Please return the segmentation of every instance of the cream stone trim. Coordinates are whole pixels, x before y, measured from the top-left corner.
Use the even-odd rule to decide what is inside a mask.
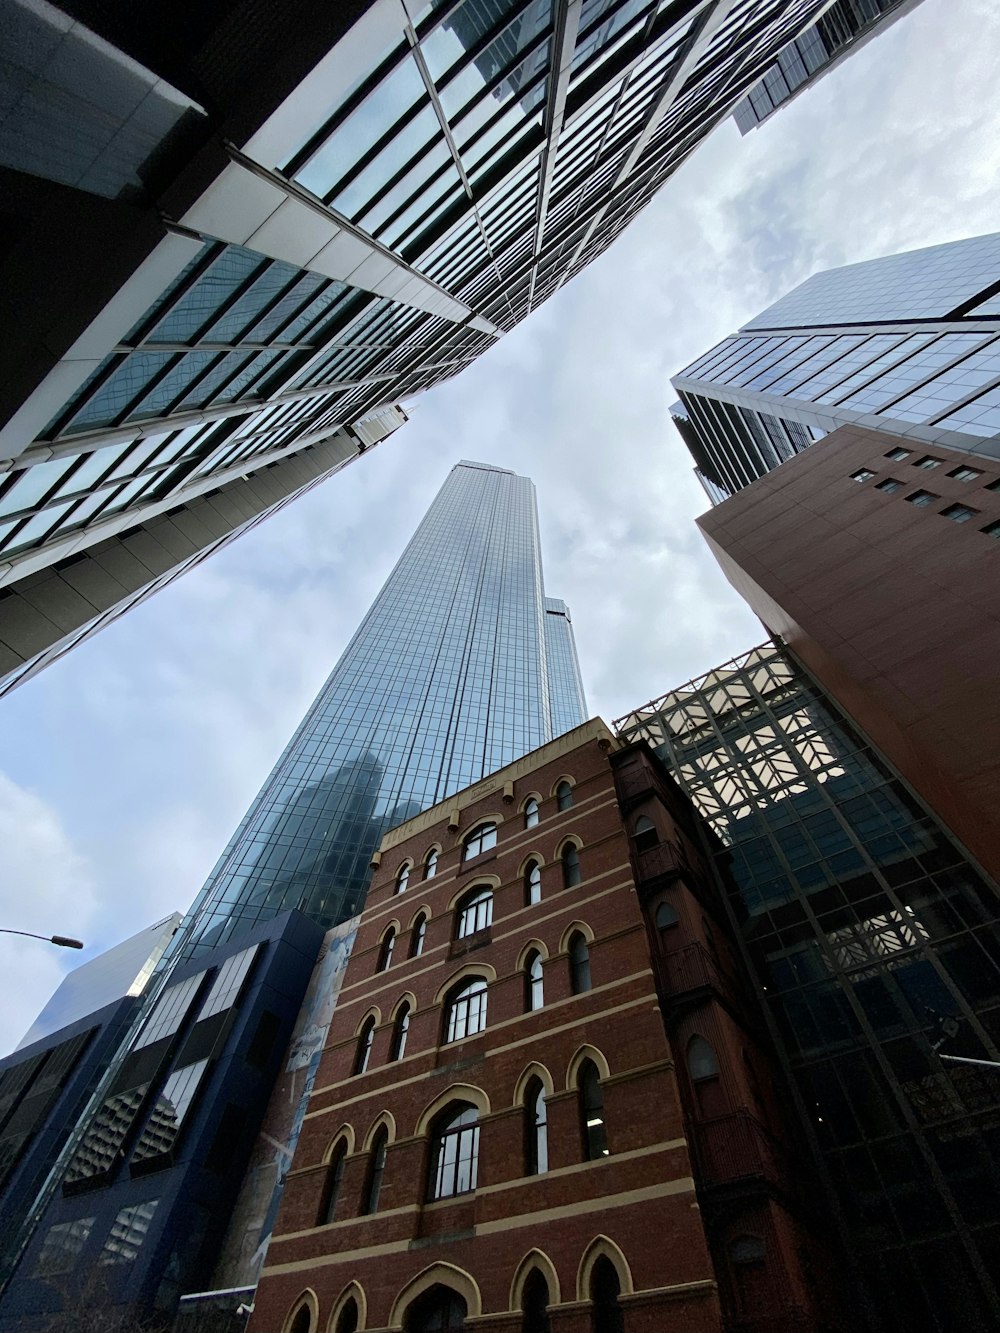
[[[542,1250],[534,1248],[523,1257],[516,1270],[511,1284],[508,1309],[512,1311],[520,1311],[525,1283],[530,1273],[538,1270],[545,1280],[549,1291],[549,1308],[561,1304],[561,1288],[556,1268],[550,1257]]]
[[[345,1121],[339,1128],[330,1140],[322,1160],[322,1165],[329,1166],[332,1162],[339,1144],[343,1140],[346,1145],[346,1155],[351,1155],[355,1153],[355,1132],[352,1125]]]
[[[549,950],[542,940],[533,938],[526,942],[519,952],[514,971],[514,975],[525,970],[529,954],[534,953],[539,954],[544,962],[549,961]]]
[[[523,882],[526,877],[528,867],[530,863],[536,863],[540,869],[544,869],[546,865],[545,857],[536,849],[531,851],[524,855],[521,862],[516,876]]]
[[[399,998],[389,1013],[390,1022],[395,1023],[404,1004],[409,1004],[411,1016],[419,1012],[415,995],[410,991],[405,991]]]
[[[544,1222],[609,1210],[694,1191],[694,1179],[688,1176],[613,1195],[600,1196],[545,1210],[540,1210],[480,1224],[474,1228],[476,1237],[524,1227],[533,1228]],[[353,1249],[342,1249],[330,1254],[264,1267],[262,1277],[314,1270],[330,1265],[409,1251],[411,1241],[408,1237],[403,1240]],[[293,1239],[306,1233],[297,1232],[274,1238],[271,1243]],[[347,1223],[328,1224],[332,1228],[367,1219],[352,1219]],[[587,1168],[600,1170],[601,1163],[586,1163]],[[416,1207],[392,1211],[419,1211]],[[389,1216],[389,1212],[371,1215],[375,1217]],[[607,1163],[616,1162],[619,1158],[607,1158]]]
[[[381,947],[384,943],[386,937],[390,930],[394,931],[397,939],[401,929],[401,925],[398,918],[394,917],[385,925],[378,938],[379,953],[381,951]]]
[[[358,1312],[358,1320],[357,1327],[358,1333],[363,1333],[367,1326],[367,1301],[364,1289],[356,1279],[352,1279],[337,1298],[331,1311],[327,1324],[328,1333],[336,1333],[337,1322],[347,1303],[352,1297],[355,1301]]]
[[[543,1085],[546,1100],[554,1094],[554,1083],[551,1073],[544,1065],[536,1061],[532,1061],[523,1070],[517,1081],[511,1106],[515,1108],[522,1108],[527,1085],[533,1077],[537,1077]]]
[[[713,1279],[703,1279],[654,1288],[644,1289],[628,1294],[622,1293],[620,1299],[636,1305],[660,1300],[681,1299],[689,1295],[702,1296],[712,1296],[717,1290],[717,1282]]]
[[[564,773],[555,780],[550,789],[549,796],[555,799],[559,787],[562,783],[566,783],[570,786],[571,790],[575,790],[578,781],[570,774]],[[566,813],[564,810],[558,813]]]
[[[472,894],[474,890],[483,887],[489,888],[494,893],[503,886],[499,876],[492,874],[478,874],[470,876],[470,880],[456,890],[449,901],[446,912],[454,912],[463,898]]]
[[[566,926],[560,938],[558,954],[563,955],[568,954],[570,941],[574,934],[581,933],[589,947],[595,943],[595,934],[592,928],[586,923],[576,918]]]
[[[566,848],[570,845],[575,846],[578,852],[586,847],[582,838],[576,834],[568,834],[562,838],[557,846],[555,857],[556,862],[561,861]],[[573,888],[579,887],[579,885],[574,885]]]
[[[593,1168],[594,1162],[586,1161],[559,1168],[551,1168],[541,1176],[527,1176],[486,1186],[477,1186],[476,1195],[500,1193],[523,1187],[535,1181],[555,1179],[580,1174]],[[687,1141],[684,1137],[613,1155],[613,1160],[618,1163],[645,1158],[687,1147]],[[552,1094],[552,1100],[558,1100],[570,1095],[564,1092]]]
[[[585,1061],[590,1060],[598,1070],[599,1078],[602,1083],[611,1077],[610,1069],[607,1059],[597,1047],[587,1042],[577,1048],[570,1060],[567,1071],[566,1091],[576,1090],[580,1068]]]
[[[429,1133],[431,1123],[438,1113],[451,1103],[457,1101],[472,1102],[482,1116],[491,1114],[492,1109],[488,1095],[481,1089],[473,1085],[464,1083],[455,1083],[435,1097],[425,1108],[418,1118],[413,1137],[419,1138],[424,1137]]]
[[[458,982],[465,978],[483,978],[489,986],[497,981],[496,969],[492,965],[485,963],[470,963],[465,964],[454,972],[441,986],[436,993],[433,1008],[442,1005],[450,992]]]
[[[407,925],[407,931],[412,933],[417,918],[422,914],[428,923],[433,919],[433,914],[428,904],[425,902],[420,904],[412,914]]]
[[[493,1048],[487,1053],[488,1058],[522,1047],[541,1042],[558,1033],[577,1026],[581,1020],[575,1018],[569,1022],[548,1028],[544,1031]],[[571,996],[546,1006],[547,1011],[552,1012],[585,999],[614,989],[651,974],[646,970],[618,979],[577,996]],[[644,1007],[659,1012],[654,993],[648,993],[635,999],[600,1011],[599,1018],[604,1018]],[[335,1113],[357,1103],[370,1100],[372,1092],[365,1092],[353,1097],[344,1097],[329,1106],[306,1111],[304,1119]],[[378,1091],[384,1095],[415,1082],[425,1080],[428,1075],[425,1071],[412,1077],[381,1085]],[[344,1079],[339,1082],[314,1089],[310,1096],[311,1101],[320,1095],[334,1093],[352,1080]],[[526,1013],[494,1025],[490,1030],[495,1031],[512,1026],[532,1017],[534,1013]],[[429,1053],[422,1052],[406,1057],[405,1064]]]
[[[505,821],[505,816],[501,813],[490,811],[486,811],[477,815],[474,822],[458,833],[455,839],[452,843],[452,847],[464,847],[467,840],[475,831],[484,825],[492,823],[496,824],[498,832],[498,842],[499,840],[499,828]]]
[[[316,1226],[312,1226],[270,1237],[269,1245],[275,1245],[335,1230],[345,1230],[349,1227],[369,1222],[373,1218],[383,1219],[398,1217],[409,1214],[417,1215],[421,1212],[423,1205],[410,1204],[391,1209],[380,1209],[374,1214],[359,1215]],[[403,1242],[403,1248],[408,1242]]]
[[[396,1139],[396,1126],[395,1119],[391,1112],[386,1109],[381,1111],[372,1123],[362,1142],[361,1151],[367,1153],[372,1150],[375,1137],[379,1130],[384,1126],[388,1132],[388,1143],[394,1143]]]
[[[634,1293],[634,1285],[630,1268],[624,1254],[617,1244],[608,1237],[602,1234],[594,1239],[584,1252],[578,1269],[576,1294],[577,1300],[588,1300],[590,1296],[590,1281],[594,1265],[600,1257],[605,1257],[610,1261],[618,1274],[622,1295],[630,1295]]]
[[[376,1005],[370,1005],[357,1024],[354,1033],[355,1039],[360,1037],[362,1029],[369,1018],[374,1017],[376,1030],[382,1025],[382,1020],[381,1009]]]
[[[389,1320],[389,1327],[402,1329],[405,1314],[409,1306],[425,1292],[437,1284],[445,1285],[456,1291],[465,1299],[468,1315],[474,1317],[482,1315],[482,1299],[480,1290],[475,1280],[469,1273],[453,1264],[438,1260],[426,1268],[406,1284],[396,1297]]]
[[[282,1326],[282,1333],[290,1333],[296,1318],[303,1307],[308,1308],[310,1315],[310,1324],[309,1333],[317,1333],[319,1322],[319,1302],[315,1291],[311,1288],[307,1288],[296,1297]]]
[[[553,1221],[568,1217],[610,1210],[694,1190],[694,1180],[688,1176],[672,1181],[662,1182],[613,1195],[600,1196],[572,1203],[479,1224],[475,1229],[477,1235],[486,1235],[522,1227],[536,1227],[544,1222]],[[589,1163],[590,1169],[600,1168],[601,1163]],[[610,1157],[603,1160],[610,1165],[618,1159]]]
[[[460,793],[465,810],[493,792],[501,792],[506,781],[517,781],[520,777],[529,776],[562,754],[568,754],[592,740],[610,742],[610,750],[621,750],[626,746],[600,718],[593,718],[514,762]],[[384,852],[407,841],[423,829],[431,828],[443,820],[455,805],[457,797],[450,797],[389,831],[383,837],[379,848]]]

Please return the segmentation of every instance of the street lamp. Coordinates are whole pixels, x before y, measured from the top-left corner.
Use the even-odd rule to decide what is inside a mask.
[[[84,943],[73,938],[58,935],[46,936],[24,931],[5,928],[0,928],[0,933],[10,933],[42,940],[61,947],[76,949],[84,949]]]

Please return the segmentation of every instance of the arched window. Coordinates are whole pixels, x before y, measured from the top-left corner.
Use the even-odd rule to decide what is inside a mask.
[[[724,1114],[727,1109],[720,1079],[718,1059],[712,1046],[702,1036],[693,1036],[687,1045],[687,1064],[694,1091],[699,1113],[703,1117],[708,1118]]]
[[[755,1235],[741,1235],[731,1241],[727,1248],[738,1313],[744,1319],[749,1318],[768,1306],[771,1296],[771,1280],[766,1270],[766,1251],[763,1241]]]
[[[346,1302],[339,1315],[335,1326],[334,1333],[357,1333],[359,1322],[359,1313],[357,1303],[352,1296]]]
[[[569,950],[571,988],[572,994],[581,994],[590,990],[592,986],[589,949],[585,937],[579,932],[575,932],[570,941]]]
[[[395,894],[401,894],[406,891],[408,884],[410,873],[410,867],[408,863],[402,866],[397,874],[395,885]]]
[[[397,1013],[394,1025],[390,1056],[390,1061],[397,1061],[403,1058],[410,1021],[410,1004],[404,1004]]]
[[[661,901],[658,905],[655,912],[655,924],[658,930],[663,930],[678,924],[679,919],[678,914],[671,904],[665,901]]]
[[[478,856],[495,847],[497,842],[497,825],[493,822],[488,822],[480,825],[466,837],[463,849],[463,860],[466,861]]]
[[[391,963],[393,952],[395,945],[396,933],[394,928],[390,927],[383,938],[378,960],[377,971],[381,972],[387,970]]]
[[[354,1076],[362,1074],[367,1070],[373,1044],[376,1024],[375,1016],[371,1016],[365,1022],[359,1035],[353,1071]]]
[[[568,843],[564,848],[561,856],[564,888],[569,888],[578,885],[581,880],[581,871],[578,850],[574,843]]]
[[[525,1281],[522,1294],[522,1320],[521,1333],[550,1333],[551,1326],[548,1314],[549,1290],[545,1278],[537,1268],[531,1271]]]
[[[541,869],[538,863],[532,860],[528,864],[525,871],[525,897],[526,905],[538,904],[541,900]]]
[[[411,938],[410,957],[415,958],[421,955],[424,947],[427,925],[427,918],[421,913],[414,922],[411,931]]]
[[[487,982],[482,978],[474,978],[467,981],[452,996],[448,1004],[447,1011],[445,1043],[448,1043],[466,1038],[484,1030],[486,1026],[487,1006]]]
[[[532,797],[527,800],[524,807],[525,828],[531,828],[536,826],[539,822],[539,805],[537,800]]]
[[[526,991],[527,1007],[530,1012],[541,1009],[544,1003],[543,974],[543,964],[541,955],[537,952],[532,952],[528,957],[525,964],[526,980]]]
[[[479,1139],[478,1110],[469,1103],[454,1103],[436,1120],[433,1132],[431,1163],[428,1196],[431,1200],[454,1196],[475,1190],[477,1179]]]
[[[637,851],[644,851],[658,844],[659,836],[656,828],[652,821],[646,816],[639,816],[634,826],[634,843]]]
[[[602,1091],[598,1069],[592,1060],[585,1060],[581,1065],[577,1080],[584,1160],[600,1160],[609,1155],[605,1125]]]
[[[558,811],[564,811],[572,807],[574,803],[573,792],[572,786],[569,782],[564,780],[558,784],[556,789],[557,807]]]
[[[465,1320],[467,1313],[467,1304],[459,1294],[441,1285],[435,1285],[411,1305],[407,1313],[404,1333],[461,1333],[465,1328]]]
[[[383,1180],[387,1155],[388,1131],[384,1125],[377,1131],[370,1153],[368,1173],[366,1183],[363,1213],[369,1215],[377,1211]]]
[[[428,854],[425,862],[423,879],[427,880],[433,877],[436,873],[438,863],[439,855],[438,849],[434,848]]]
[[[545,1090],[541,1080],[536,1077],[529,1081],[525,1095],[525,1145],[526,1175],[544,1174],[548,1169],[547,1134],[547,1110],[545,1100]]]
[[[624,1326],[622,1310],[619,1301],[621,1290],[621,1284],[616,1268],[605,1255],[600,1255],[594,1264],[591,1275],[590,1286],[590,1293],[592,1305],[592,1333],[623,1333]]]
[[[324,1225],[335,1220],[335,1212],[342,1183],[347,1152],[346,1142],[341,1141],[337,1147],[327,1169],[317,1217],[317,1225]]]
[[[296,1313],[292,1321],[290,1328],[290,1333],[312,1333],[312,1319],[310,1310],[308,1305],[303,1304]]]
[[[477,886],[470,890],[459,902],[457,907],[456,938],[465,938],[491,926],[492,922],[493,895],[491,889],[485,886]]]

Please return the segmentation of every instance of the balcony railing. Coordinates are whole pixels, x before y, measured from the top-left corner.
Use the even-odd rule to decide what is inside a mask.
[[[721,969],[716,958],[700,942],[695,942],[665,954],[658,962],[664,991],[667,999],[710,987],[722,992],[732,989],[732,982]]]
[[[663,877],[673,877],[682,873],[688,867],[675,844],[668,842],[662,842],[638,852],[637,858],[638,866],[638,876],[641,883]]]

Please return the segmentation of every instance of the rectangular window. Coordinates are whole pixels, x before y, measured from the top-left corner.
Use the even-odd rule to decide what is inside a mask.
[[[936,500],[940,498],[938,495],[922,490],[918,490],[906,498],[908,502],[921,507],[927,506],[931,504]]]
[[[1000,480],[996,480],[986,485],[985,489],[992,492],[1000,492]]]
[[[159,1200],[152,1200],[137,1205],[124,1208],[119,1211],[104,1245],[98,1262],[102,1265],[128,1263],[134,1260],[144,1240]]]
[[[939,467],[943,461],[932,456],[923,456],[912,465],[925,470],[930,470]]]
[[[982,475],[981,471],[968,467],[964,465],[954,469],[946,475],[949,477],[961,481],[969,481],[977,478]]]
[[[894,478],[888,478],[877,484],[875,488],[886,493],[892,493],[902,488],[904,483]]]
[[[1000,520],[995,520],[981,529],[983,533],[1000,541]]]
[[[980,511],[971,508],[961,504],[953,504],[941,511],[942,515],[956,522],[962,523],[977,515]]]
[[[911,451],[898,447],[886,452],[885,457],[893,461],[901,461],[909,457]]]
[[[876,474],[872,471],[867,469],[861,469],[851,475],[851,479],[859,483],[864,483],[871,479]]]

